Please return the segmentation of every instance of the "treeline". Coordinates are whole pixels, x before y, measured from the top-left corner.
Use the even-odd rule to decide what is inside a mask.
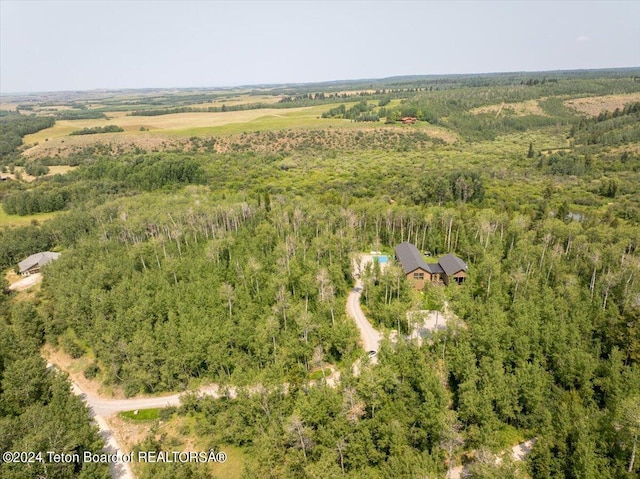
[[[284,96],[278,103],[304,103],[311,99],[317,102],[327,100],[335,101],[336,100],[346,100],[353,99],[357,97],[380,97],[390,100],[391,98],[404,97],[410,94],[422,91],[429,91],[433,90],[433,86],[428,87],[398,88],[388,89],[384,88],[371,91],[366,90],[362,91],[333,93],[329,92],[318,92],[304,93],[292,96]]]
[[[538,85],[539,84],[543,85],[547,82],[555,83],[559,83],[557,78],[551,78],[547,79],[546,77],[541,78],[543,79],[534,78],[530,78],[527,80],[521,80],[520,84],[530,86]]]
[[[4,198],[2,202],[2,206],[5,212],[12,215],[16,214],[21,216],[30,215],[36,213],[57,211],[64,209],[71,196],[68,189],[57,188],[49,191],[44,191],[41,189],[30,191],[26,191],[15,193]]]
[[[14,151],[22,145],[22,138],[25,136],[53,126],[56,120],[51,117],[43,117],[32,115],[28,116],[9,112],[1,112],[0,117],[0,160]]]
[[[484,182],[480,174],[474,171],[456,171],[447,176],[439,175],[421,175],[413,184],[410,188],[410,195],[415,204],[436,204],[441,205],[452,201],[460,203],[475,202],[480,202],[484,199],[485,191]]]
[[[84,128],[80,130],[76,130],[68,134],[70,135],[85,135],[107,133],[112,133],[123,132],[124,129],[116,125],[107,125],[102,127],[98,127]]]
[[[362,100],[348,109],[344,104],[337,107],[333,108],[326,112],[322,113],[322,118],[339,118],[350,119],[354,121],[359,121],[376,122],[380,120],[380,116],[374,112],[376,106],[372,104],[368,104],[366,100]]]
[[[195,184],[203,182],[206,177],[201,163],[194,158],[173,154],[157,154],[155,155],[128,155],[121,157],[119,161],[108,158],[102,158],[89,165],[81,167],[67,175],[72,179],[97,180],[110,180],[123,183],[129,187],[147,191],[173,185]]]
[[[206,177],[200,162],[190,158],[180,158],[168,155],[128,156],[119,161],[104,158],[95,160],[64,176],[60,175],[40,181],[29,188],[16,186],[2,193],[2,206],[7,214],[28,215],[36,213],[57,211],[65,208],[72,202],[79,204],[90,202],[103,202],[107,198],[121,195],[128,191],[143,190],[148,191],[170,186],[202,183]]]
[[[325,103],[335,103],[338,97],[335,98],[329,94],[323,97],[319,94],[313,97],[302,95],[294,97],[287,97],[276,103],[265,103],[261,102],[232,105],[227,105],[202,107],[182,106],[152,109],[137,109],[128,113],[129,116],[158,116],[171,114],[199,112],[226,112],[273,108],[274,109],[284,109],[308,106],[312,106]],[[362,92],[356,95],[343,94],[339,99],[348,101],[356,97],[368,96],[375,100],[379,98],[388,102],[391,96],[398,97],[406,97],[408,91],[399,91],[392,93],[382,90],[386,93],[372,93]]]
[[[222,112],[241,111],[258,109],[271,108],[276,107],[272,104],[260,103],[250,103],[248,104],[231,105],[213,106],[203,108],[186,106],[170,108],[163,108],[147,110],[136,110],[128,113],[128,116],[158,116],[172,114],[195,112]]]
[[[199,107],[183,106],[170,108],[144,109],[136,110],[127,114],[130,116],[158,116],[172,114],[185,113],[230,112],[272,108],[277,109],[282,109],[293,108],[317,104],[318,102],[331,103],[331,99],[323,100],[311,100],[307,99],[294,102],[262,103],[261,102],[232,105],[223,104],[220,106]]]
[[[86,109],[80,110],[65,110],[57,111],[54,115],[55,118],[61,120],[69,120],[92,119],[106,119],[107,117],[103,112],[94,110]]]
[[[42,108],[47,106],[47,102],[38,104],[40,108],[39,113],[48,112],[44,115],[40,116],[40,118],[53,118],[59,120],[99,119],[107,118],[104,112],[88,109],[85,104],[76,103],[64,104],[74,109],[61,110]],[[18,105],[17,111],[34,111],[34,105]],[[53,103],[50,105],[58,106],[58,103]]]

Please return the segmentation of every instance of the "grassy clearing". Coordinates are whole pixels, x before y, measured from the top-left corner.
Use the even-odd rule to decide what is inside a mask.
[[[58,212],[43,213],[39,213],[31,215],[22,216],[16,215],[8,215],[0,206],[0,227],[5,226],[23,226],[29,224],[33,221],[41,222],[45,221],[54,217]]]
[[[53,176],[57,174],[64,174],[78,167],[77,166],[59,165],[54,166],[49,166],[49,173],[48,173],[42,177],[49,177]],[[16,171],[20,173],[22,180],[26,182],[31,182],[35,181],[38,177],[30,175],[25,172],[23,168],[16,168]],[[6,174],[11,178],[15,179],[15,174]]]
[[[57,174],[64,174],[77,168],[76,166],[58,165],[54,165],[56,166],[49,166],[49,172],[46,176],[53,176]]]
[[[332,372],[331,368],[325,368],[317,370],[316,370],[309,373],[309,379],[313,381],[317,381],[323,378],[330,376]]]
[[[174,413],[163,421],[163,412],[156,409],[158,418],[141,420],[136,417],[130,417],[133,411],[124,412],[110,418],[109,423],[123,441],[124,449],[129,451],[140,445],[144,440],[153,437],[171,445],[171,449],[176,451],[197,452],[206,452],[213,448],[217,451],[225,452],[228,459],[223,463],[210,462],[207,466],[208,470],[217,477],[223,477],[227,479],[239,479],[243,477],[243,473],[246,464],[251,463],[250,454],[247,449],[212,440],[211,436],[199,434],[196,417],[190,416],[182,416]],[[136,463],[133,468],[139,473],[144,469],[151,474],[157,468],[166,467],[162,464],[152,464]],[[153,410],[140,410],[137,416]]]
[[[243,473],[245,464],[247,461],[247,455],[243,449],[235,446],[222,445],[219,449],[227,454],[227,460],[223,463],[211,463],[210,467],[211,467],[213,473],[218,477],[229,479],[239,479],[245,477]]]
[[[121,418],[136,421],[148,421],[157,420],[159,416],[159,408],[152,408],[150,409],[145,409],[130,411],[124,411],[119,413]]]
[[[239,134],[254,131],[269,131],[296,128],[303,128],[354,127],[362,126],[362,124],[355,124],[349,120],[337,119],[320,119],[321,114],[336,105],[323,105],[319,106],[289,109],[263,109],[250,111],[258,114],[250,118],[243,118],[240,114],[232,121],[204,126],[193,124],[183,129],[177,129],[168,133],[181,136],[204,136],[211,135],[215,136],[222,135]],[[230,112],[233,114],[250,113],[246,112]],[[230,113],[221,113],[218,115],[226,115]]]

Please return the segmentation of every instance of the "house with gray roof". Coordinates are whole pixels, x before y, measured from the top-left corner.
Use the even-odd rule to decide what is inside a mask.
[[[468,267],[461,259],[452,254],[448,254],[439,260],[438,263],[426,263],[420,251],[412,244],[407,242],[403,242],[395,248],[396,259],[402,267],[406,277],[413,285],[415,289],[422,290],[427,281],[433,284],[447,284],[454,282],[460,284],[466,279]]]
[[[61,254],[47,251],[34,254],[30,256],[22,261],[18,263],[19,271],[21,275],[26,276],[40,272],[41,267],[57,259]]]
[[[466,263],[456,256],[450,253],[439,259],[438,263],[443,271],[443,282],[448,285],[451,282],[455,282],[460,285],[466,279],[468,267]]]

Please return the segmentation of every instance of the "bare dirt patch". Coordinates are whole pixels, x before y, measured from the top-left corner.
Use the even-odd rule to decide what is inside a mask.
[[[46,344],[41,351],[42,356],[49,362],[55,365],[61,370],[69,374],[70,379],[79,386],[84,391],[98,397],[106,399],[125,399],[124,393],[120,390],[112,387],[108,389],[97,380],[89,380],[84,375],[82,371],[93,361],[85,356],[77,359],[74,359],[63,351],[50,345]]]
[[[41,272],[24,277],[18,276],[12,269],[7,275],[7,279],[10,283],[9,290],[14,291],[22,291],[27,289],[41,282],[42,278]]]
[[[617,108],[622,109],[626,103],[640,102],[640,92],[627,94],[611,95],[573,99],[564,101],[564,105],[591,116],[595,116],[604,111],[613,111]]]
[[[124,451],[128,451],[132,450],[134,446],[142,442],[148,435],[152,427],[153,423],[132,421],[123,419],[117,413],[105,420],[115,434],[119,445],[121,446]]]

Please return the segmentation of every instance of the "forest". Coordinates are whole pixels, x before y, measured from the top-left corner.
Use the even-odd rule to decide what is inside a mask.
[[[70,451],[103,447],[63,375],[47,371],[38,351],[45,343],[86,364],[83,376],[126,397],[196,389],[207,384],[241,388],[237,397],[211,398],[188,394],[180,407],[166,411],[163,420],[183,425],[165,435],[156,421],[138,448],[170,451],[193,440],[208,448],[231,448],[243,458],[237,477],[443,478],[458,465],[474,478],[633,478],[640,472],[637,449],[640,430],[640,120],[638,71],[547,75],[389,80],[373,86],[372,95],[355,98],[334,95],[354,85],[308,85],[295,92],[274,90],[288,102],[322,102],[314,128],[286,128],[210,137],[186,137],[182,148],[114,153],[96,143],[73,153],[74,170],[0,183],[3,212],[12,218],[52,211],[52,219],[19,226],[0,226],[0,268],[11,274],[20,260],[37,251],[60,251],[61,258],[45,267],[42,283],[32,295],[7,291],[0,295],[0,450],[13,450],[25,445]],[[463,286],[432,286],[416,292],[398,267],[372,268],[365,274],[362,307],[370,321],[385,337],[374,363],[361,348],[358,330],[344,308],[353,284],[353,255],[377,249],[392,257],[395,246],[404,240],[438,256],[452,251],[470,266]],[[412,326],[407,311],[444,309],[446,303],[456,319],[421,343],[407,338]],[[135,469],[140,478],[217,477],[215,466],[150,464]],[[46,125],[12,126],[12,145],[2,166],[70,164],[70,158],[16,156],[24,135]],[[59,445],[48,445],[50,423],[67,414],[76,418]],[[575,100],[621,103],[592,115],[571,106]],[[531,438],[536,444],[523,462],[500,454]],[[60,470],[56,477],[106,477],[104,470]],[[4,465],[2,478],[37,477]],[[402,116],[416,116],[417,125],[382,122]],[[380,115],[379,123],[351,121],[367,114]],[[186,107],[182,99],[158,105],[166,109]],[[322,127],[329,120],[342,120],[343,126]],[[30,380],[18,383],[19,370]],[[45,422],[33,429],[34,416]]]

